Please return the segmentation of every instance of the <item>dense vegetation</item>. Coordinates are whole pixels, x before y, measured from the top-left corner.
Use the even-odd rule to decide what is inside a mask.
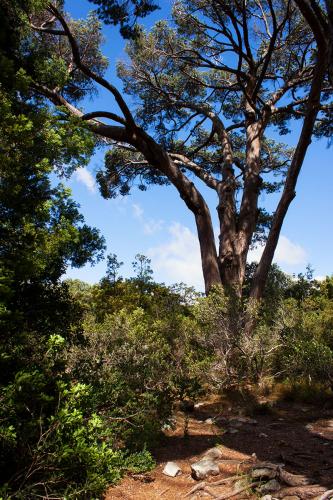
[[[125,473],[149,470],[154,464],[150,451],[160,438],[163,428],[172,425],[173,410],[178,402],[233,388],[241,389],[253,385],[271,387],[276,383],[315,385],[330,395],[333,382],[333,277],[317,282],[310,268],[296,277],[287,276],[275,265],[270,267],[263,300],[258,305],[249,301],[256,264],[247,265],[241,299],[219,286],[212,287],[207,298],[182,284],[171,286],[155,283],[149,259],[139,254],[134,257],[132,279],[121,278],[121,264],[115,254],[107,255],[105,276],[95,285],[73,280],[62,281],[68,266],[80,267],[89,262],[93,264],[103,258],[105,243],[98,230],[87,225],[69,191],[58,179],[87,164],[99,143],[90,125],[82,124],[81,116],[72,116],[66,109],[66,97],[75,103],[94,92],[93,80],[82,72],[67,73],[66,61],[68,45],[55,42],[56,33],[49,33],[48,43],[31,31],[31,22],[42,21],[45,31],[51,27],[43,19],[44,0],[10,1],[2,0],[0,4],[0,177],[1,244],[0,253],[0,499],[55,498],[90,499],[102,496],[108,484],[114,483]],[[154,9],[154,2],[108,2],[92,0],[99,7],[98,14],[108,22],[119,24],[124,36],[135,38],[131,51],[142,35],[136,24],[137,17],[144,16]],[[90,64],[97,76],[103,73],[107,64],[99,49],[101,38],[97,18],[93,14],[88,20],[70,24],[83,45],[88,36],[90,42],[84,64]],[[43,95],[48,86],[62,90],[64,107],[51,107]],[[146,182],[165,183],[159,175],[153,178],[148,174]],[[254,318],[252,332],[247,327],[249,314]],[[106,158],[112,168],[115,156]],[[55,52],[60,47],[63,58]]]

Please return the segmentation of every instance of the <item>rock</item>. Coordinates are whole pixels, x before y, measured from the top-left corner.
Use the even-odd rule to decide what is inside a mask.
[[[194,479],[199,480],[200,480],[212,475],[214,476],[219,474],[219,468],[217,463],[210,459],[201,459],[201,460],[191,465],[191,474]]]
[[[278,499],[292,496],[293,497],[295,496],[303,500],[305,500],[317,498],[317,499],[326,492],[326,488],[322,486],[318,485],[305,485],[307,486],[289,487],[282,489],[274,495]]]
[[[264,494],[273,493],[278,491],[281,489],[281,485],[279,483],[276,479],[271,479],[271,480],[259,487],[258,490],[261,491],[259,492]]]
[[[270,495],[264,495],[264,496],[259,499],[261,500],[272,500],[272,496]]]
[[[214,423],[213,419],[211,418],[209,418],[205,420],[205,423],[211,425]]]
[[[181,411],[186,412],[193,412],[195,408],[195,405],[193,401],[189,400],[183,400],[182,402],[181,400],[179,407]]]
[[[238,429],[232,428],[227,431],[228,432],[231,434],[235,434],[239,432]]]
[[[299,500],[299,497],[294,495],[291,495],[283,497],[283,500]]]
[[[208,460],[217,460],[223,457],[223,453],[222,452],[218,447],[215,447],[208,450],[204,454],[202,458],[203,461],[203,459]]]
[[[238,490],[246,487],[249,483],[247,478],[243,478],[236,481],[233,486],[233,491],[237,491]]]
[[[253,469],[251,475],[253,479],[257,479],[264,478],[272,479],[276,477],[277,473],[277,471],[271,468],[262,467],[262,468]]]
[[[268,438],[268,435],[267,434],[262,432],[262,433],[259,434],[259,437],[262,438]]]
[[[282,469],[281,468],[279,475],[281,480],[289,486],[304,486],[310,484],[310,481],[306,476],[302,475],[298,475],[290,473]]]
[[[174,462],[167,462],[162,472],[163,474],[171,477],[175,477],[183,473],[182,472],[182,471],[178,465]]]
[[[198,403],[197,402],[194,406],[194,410],[195,408],[196,410],[203,406],[204,406],[205,403],[201,402]]]
[[[231,424],[233,425],[237,424],[238,425],[247,424],[251,425],[255,425],[259,422],[256,420],[251,418],[245,417],[235,417],[231,419]]]

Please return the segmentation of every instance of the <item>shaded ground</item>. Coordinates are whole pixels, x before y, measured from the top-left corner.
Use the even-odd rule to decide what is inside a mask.
[[[323,407],[282,403],[276,404],[271,411],[265,413],[266,406],[257,408],[260,414],[251,415],[258,423],[250,423],[237,420],[238,416],[246,414],[242,406],[232,405],[215,399],[206,402],[189,415],[188,426],[188,437],[184,437],[184,413],[178,412],[176,416],[177,423],[175,430],[169,432],[164,441],[154,453],[158,465],[151,473],[126,478],[117,486],[109,489],[105,499],[151,500],[156,499],[172,500],[182,498],[198,483],[190,476],[190,465],[197,460],[204,451],[216,445],[221,446],[226,462],[220,463],[221,478],[233,475],[239,471],[237,463],[230,462],[231,459],[247,460],[254,452],[259,460],[285,464],[285,470],[292,473],[305,475],[311,483],[323,486],[327,489],[333,488],[333,410]],[[169,478],[161,473],[167,461],[176,461],[184,473],[176,478]],[[203,498],[205,494],[199,492],[190,499]],[[246,498],[250,494],[243,493],[237,498]],[[226,493],[232,491],[225,488]],[[212,478],[213,482],[218,478]]]

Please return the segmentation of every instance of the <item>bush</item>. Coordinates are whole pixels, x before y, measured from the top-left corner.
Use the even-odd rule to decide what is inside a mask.
[[[73,377],[80,377],[81,380],[94,386],[94,403],[107,417],[118,440],[132,449],[152,444],[160,433],[163,425],[168,423],[172,414],[173,404],[176,400],[196,395],[200,389],[200,380],[198,376],[200,360],[191,341],[194,323],[191,319],[181,316],[156,320],[140,308],[130,312],[124,310],[106,317],[102,323],[96,323],[92,318],[85,323],[85,345],[72,348],[69,353],[69,368]]]
[[[293,380],[307,380],[310,382],[324,382],[329,385],[333,385],[333,352],[329,347],[320,342],[315,339],[300,339],[291,337],[286,342],[283,348],[279,353],[279,362],[284,375]]]
[[[45,363],[43,369],[17,372],[13,382],[2,389],[0,415],[1,467],[7,482],[1,487],[0,492],[4,498],[26,499],[39,495],[90,499],[104,491],[107,485],[117,481],[126,470],[141,471],[149,469],[153,466],[153,460],[147,451],[131,454],[119,447],[115,440],[113,430],[106,417],[95,412],[94,389],[91,385],[73,381],[62,371],[54,371],[54,359],[64,355],[65,340],[58,336],[52,336],[44,359]]]
[[[278,343],[278,336],[274,329],[269,327],[263,322],[258,322],[254,332],[248,333],[245,322],[251,313],[253,317],[258,314],[257,310],[249,311],[249,305],[236,300],[231,296],[226,295],[221,287],[214,287],[208,297],[199,300],[195,308],[195,316],[199,326],[199,343],[206,351],[210,361],[207,376],[212,387],[219,390],[223,390],[253,382],[257,382],[270,373],[275,349]]]

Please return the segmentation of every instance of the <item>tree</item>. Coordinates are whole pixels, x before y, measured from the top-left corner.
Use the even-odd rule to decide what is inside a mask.
[[[140,33],[140,28],[137,23],[138,18],[144,17],[158,8],[156,4],[150,0],[88,0],[92,3],[98,5],[97,13],[102,20],[107,24],[113,24],[115,25],[120,24],[120,32],[124,38],[135,38]]]
[[[145,256],[141,254],[136,254],[135,259],[132,264],[135,274],[136,272],[136,276],[134,279],[145,284],[147,284],[152,281],[153,270],[152,269],[150,265],[151,264],[151,260]]]
[[[118,276],[118,274],[119,270],[123,264],[123,262],[119,262],[116,254],[112,253],[107,256],[107,267],[106,276],[109,282],[114,286],[117,281],[118,280],[122,278]]]
[[[99,37],[96,24],[92,35],[89,27],[70,20],[67,15],[50,3],[42,21],[30,21],[35,30],[36,47],[48,48],[51,59],[60,61],[65,75],[62,82],[51,82],[37,74],[30,85],[33,90],[81,121],[96,135],[112,143],[106,156],[105,169],[98,174],[102,194],[107,197],[128,193],[137,179],[142,190],[150,184],[172,184],[195,217],[200,247],[206,292],[215,284],[222,284],[241,296],[249,247],[258,240],[265,241],[264,251],[253,278],[250,294],[252,299],[261,299],[284,219],[295,194],[296,183],[313,134],[326,135],[330,129],[332,106],[332,89],[327,76],[328,47],[317,39],[296,6],[290,0],[269,1],[233,2],[218,0],[186,0],[175,4],[173,12],[173,27],[164,22],[158,23],[150,34],[143,33],[129,44],[130,65],[120,65],[119,72],[124,81],[126,91],[141,101],[134,114],[117,88],[103,77],[104,63],[98,49]],[[80,98],[94,84],[101,85],[112,94],[120,110],[119,114],[105,110],[84,113],[77,107],[73,88]],[[219,247],[217,252],[210,210],[199,189],[201,181],[216,193],[220,226]],[[269,137],[273,127],[284,135],[295,120],[303,120],[295,151],[289,150]],[[281,191],[281,197],[274,214],[269,214],[259,207],[260,193]]]
[[[333,4],[332,0],[319,1],[313,0],[310,2],[303,0],[295,0],[296,5],[298,6],[304,18],[310,27],[318,43],[322,45],[326,45],[328,64],[328,72],[331,84],[333,84]]]

